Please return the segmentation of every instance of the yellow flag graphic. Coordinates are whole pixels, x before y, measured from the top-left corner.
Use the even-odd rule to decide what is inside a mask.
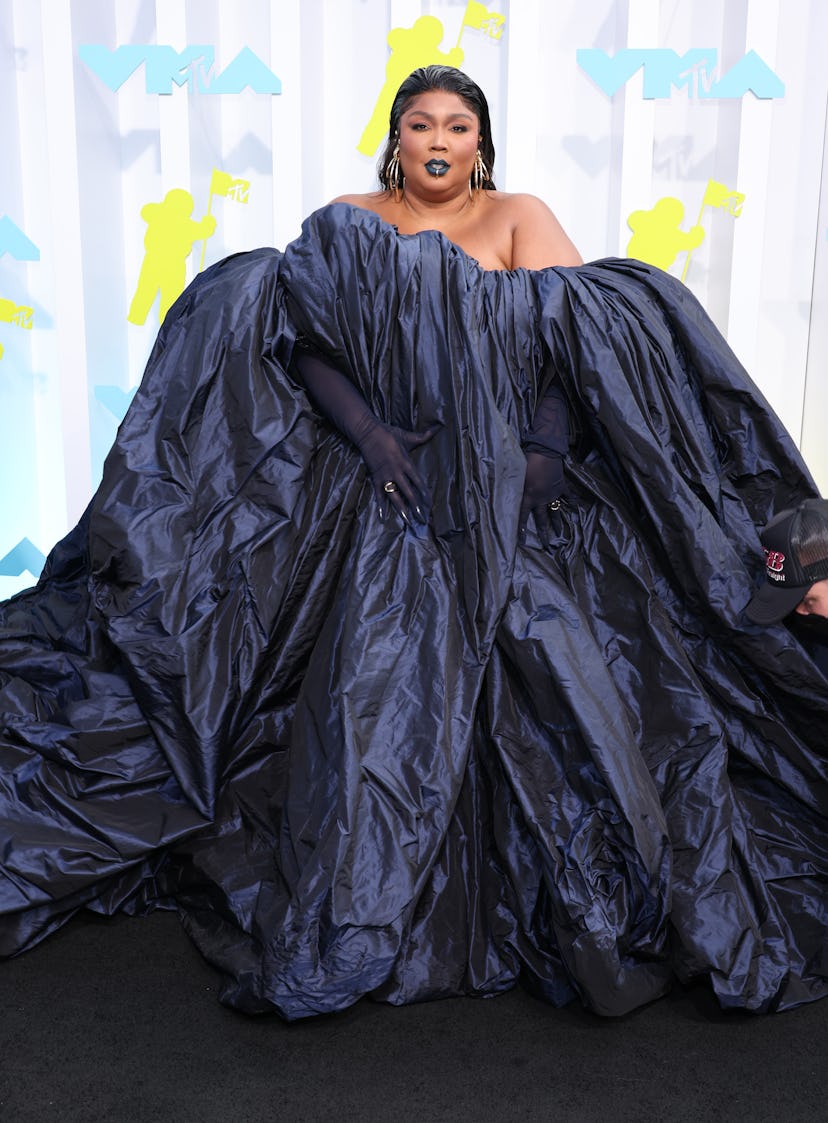
[[[484,31],[490,37],[494,39],[500,39],[505,25],[505,16],[497,12],[492,11],[477,0],[468,0],[461,27]]]
[[[734,217],[739,217],[746,198],[745,194],[734,190],[719,182],[711,179],[707,184],[699,212],[698,224],[700,224],[705,206],[724,210]],[[688,253],[680,280],[685,281],[689,267],[692,251]]]
[[[241,203],[247,203],[249,198],[250,182],[243,179],[237,179],[218,169],[213,169],[211,176],[210,189],[210,195],[220,195]]]
[[[719,209],[724,209],[737,218],[741,213],[743,204],[745,200],[745,194],[732,190],[725,185],[713,180],[709,180],[705,192],[701,207],[708,206]]]
[[[33,309],[27,306],[19,305],[12,301],[4,298],[0,298],[0,322],[4,322],[17,325],[25,330],[32,330],[33,324]]]

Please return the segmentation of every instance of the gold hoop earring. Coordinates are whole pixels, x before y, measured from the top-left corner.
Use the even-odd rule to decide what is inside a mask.
[[[472,196],[474,191],[479,191],[483,189],[484,183],[489,181],[490,174],[486,166],[479,149],[476,153],[473,167],[469,183],[469,188],[470,196]]]
[[[385,171],[385,176],[388,189],[399,195],[400,193],[404,192],[405,182],[404,178],[401,173],[401,168],[399,158],[400,146],[398,139]]]

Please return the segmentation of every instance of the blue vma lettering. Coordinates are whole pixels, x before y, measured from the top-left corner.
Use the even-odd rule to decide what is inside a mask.
[[[120,421],[124,418],[132,399],[137,391],[137,387],[126,392],[114,385],[96,385],[95,390],[95,397],[104,407]]]
[[[79,57],[112,91],[116,91],[144,64],[146,93],[171,95],[174,84],[179,87],[188,85],[191,93],[217,94],[236,94],[248,87],[257,93],[276,95],[282,92],[281,80],[246,46],[220,73],[213,73],[215,49],[208,45],[192,45],[179,52],[167,45],[121,45],[111,50],[103,45],[78,46]]]
[[[740,98],[749,92],[762,99],[782,98],[785,92],[785,85],[755,51],[751,50],[722,76],[718,78],[718,52],[716,48],[695,48],[681,55],[670,49],[626,49],[619,50],[612,58],[602,49],[581,49],[576,52],[577,63],[608,96],[614,95],[639,69],[643,69],[643,98],[648,99],[670,98],[674,88],[686,88],[690,96],[709,99]]]
[[[0,257],[7,252],[17,260],[30,261],[36,261],[40,259],[40,250],[6,214],[0,217]]]
[[[46,558],[28,538],[23,538],[13,549],[0,559],[0,576],[8,576],[17,577],[27,570],[35,579],[40,575],[45,564]]]

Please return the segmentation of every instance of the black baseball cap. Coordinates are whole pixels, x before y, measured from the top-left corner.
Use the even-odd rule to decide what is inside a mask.
[[[828,578],[828,499],[808,499],[795,508],[787,509],[779,513],[769,522],[760,535],[766,562],[766,582],[746,607],[746,614],[754,623],[767,624],[779,622],[796,608],[816,581]]]

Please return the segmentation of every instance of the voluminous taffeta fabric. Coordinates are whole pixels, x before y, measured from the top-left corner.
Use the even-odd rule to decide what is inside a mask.
[[[575,268],[488,272],[435,231],[404,237],[371,213],[337,203],[314,213],[291,246],[233,255],[200,275],[169,312],[87,513],[51,554],[38,585],[0,606],[0,955],[11,956],[31,946],[83,907],[105,913],[175,908],[202,954],[223,973],[221,1000],[247,1013],[277,1011],[288,1020],[345,1008],[365,995],[393,1003],[502,992],[520,981],[556,1005],[578,999],[598,1014],[619,1015],[664,994],[673,980],[708,978],[723,1007],[765,1012],[795,1006],[828,993],[828,789],[824,748],[828,683],[788,628],[752,626],[742,611],[762,577],[758,529],[775,511],[817,491],[795,447],[687,288],[636,261],[606,260]],[[313,408],[291,361],[301,337],[353,380],[382,421],[437,435],[411,453],[432,494],[427,525],[382,519],[360,453]],[[549,379],[560,379],[576,435],[567,469],[569,499],[550,549],[517,526],[526,463],[520,444]]]

